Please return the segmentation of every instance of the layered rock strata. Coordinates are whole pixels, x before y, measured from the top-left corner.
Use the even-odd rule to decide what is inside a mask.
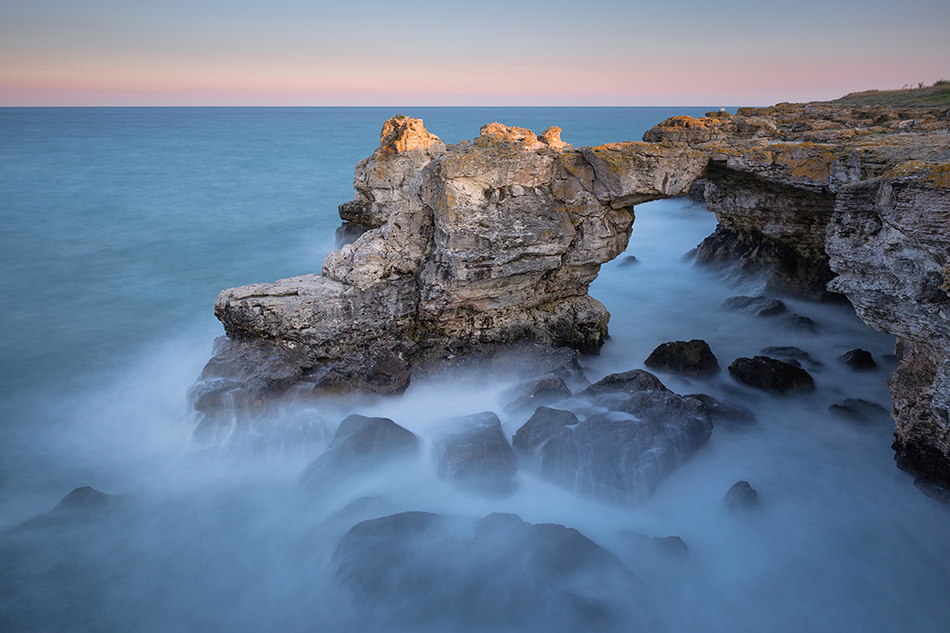
[[[711,157],[705,176],[706,205],[717,214],[721,227],[697,250],[697,260],[706,263],[730,260],[747,270],[765,275],[768,288],[821,300],[830,292],[844,294],[869,326],[897,335],[900,364],[888,381],[896,424],[896,459],[903,469],[950,486],[950,296],[950,110],[868,106],[848,108],[816,103],[740,109],[735,116],[715,112],[704,118],[674,117],[651,129],[644,138],[652,142],[685,142]]]
[[[355,168],[355,200],[340,207],[343,219],[371,229],[327,257],[321,273],[226,290],[219,295],[214,308],[227,333],[201,378],[228,380],[229,393],[244,392],[237,400],[262,403],[293,388],[310,393],[349,391],[398,393],[408,385],[413,370],[427,362],[524,342],[596,353],[604,341],[609,316],[604,306],[586,293],[601,265],[625,250],[638,203],[685,193],[705,168],[706,156],[681,144],[622,143],[576,149],[560,140],[558,127],[537,136],[530,130],[493,123],[483,127],[477,139],[448,146],[425,130],[421,120],[397,117],[384,123],[379,149]]]

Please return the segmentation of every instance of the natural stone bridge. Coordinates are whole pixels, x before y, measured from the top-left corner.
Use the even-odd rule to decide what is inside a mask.
[[[460,355],[485,357],[516,343],[596,353],[604,341],[609,314],[587,291],[600,266],[626,249],[637,203],[684,194],[701,178],[708,208],[716,213],[721,226],[698,250],[697,262],[734,265],[767,276],[770,290],[821,300],[844,293],[868,325],[899,336],[900,367],[891,377],[899,465],[918,474],[950,484],[950,221],[950,112],[783,104],[766,109],[741,109],[737,116],[714,112],[701,119],[674,117],[646,133],[645,141],[576,149],[560,141],[558,127],[541,134],[493,123],[482,128],[479,138],[448,146],[425,130],[420,120],[396,116],[384,125],[379,149],[356,166],[355,199],[339,208],[349,230],[361,237],[327,256],[322,273],[227,290],[219,295],[214,310],[227,329],[195,392],[198,409],[210,412],[227,392],[230,406],[259,405],[290,390],[310,395],[346,391],[397,393],[406,388],[413,372]]]

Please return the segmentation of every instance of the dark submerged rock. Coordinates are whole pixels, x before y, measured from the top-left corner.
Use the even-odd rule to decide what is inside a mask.
[[[591,413],[584,419],[575,423],[576,417],[570,413],[541,408],[516,434],[517,447],[532,458],[543,476],[588,493],[621,501],[641,501],[652,495],[658,484],[706,443],[712,431],[710,416],[700,401],[664,391],[639,391],[609,402],[612,413]]]
[[[309,489],[336,484],[358,472],[369,470],[389,460],[408,457],[418,454],[418,439],[414,434],[387,418],[374,418],[353,414],[343,420],[326,450],[309,464],[301,475],[300,483]]]
[[[519,452],[529,454],[533,453],[538,447],[563,428],[578,424],[579,420],[573,412],[540,406],[532,416],[515,434],[512,440],[512,447]]]
[[[591,385],[577,395],[581,397],[592,397],[607,393],[624,393],[631,394],[646,391],[658,391],[671,392],[656,376],[644,370],[636,369],[630,371],[608,375],[600,381]]]
[[[643,595],[643,585],[615,556],[574,529],[554,524],[532,525],[511,514],[493,514],[478,520],[444,517],[426,512],[407,512],[356,524],[341,540],[332,554],[337,576],[368,613],[388,623],[443,622],[449,628],[488,627],[523,622],[560,630],[581,630],[606,627],[627,617],[642,618],[651,610]],[[627,602],[638,606],[619,619]]]
[[[741,383],[751,387],[780,394],[791,392],[814,391],[814,382],[810,374],[805,370],[785,362],[763,356],[756,356],[752,358],[738,358],[728,368],[730,373]]]
[[[717,360],[707,343],[702,340],[695,339],[690,341],[675,341],[662,344],[655,349],[644,362],[647,367],[656,370],[669,372],[697,378],[708,378],[719,372],[720,368]]]
[[[782,359],[810,360],[810,355],[799,348],[791,346],[772,346],[761,349],[760,352],[764,355],[771,357]]]
[[[638,550],[651,550],[655,553],[671,558],[683,560],[687,559],[689,555],[689,550],[687,545],[680,536],[652,537],[627,530],[625,530],[620,533],[630,543],[636,546]]]
[[[705,409],[710,415],[715,424],[726,423],[732,423],[740,425],[746,425],[756,423],[756,418],[753,412],[744,406],[732,403],[726,403],[706,394],[691,394],[684,397],[695,399],[700,401]]]
[[[57,528],[80,524],[102,518],[121,506],[128,499],[124,497],[105,493],[88,486],[84,486],[74,490],[64,497],[52,510],[32,518],[20,524],[16,529]]]
[[[756,506],[759,502],[756,490],[753,489],[747,481],[740,480],[729,489],[724,498],[724,503],[729,510],[739,510]]]
[[[539,406],[550,404],[571,396],[571,391],[561,377],[554,374],[548,374],[541,377],[522,382],[502,392],[499,398],[505,403],[503,407],[505,411],[510,413],[528,409],[532,410]]]
[[[867,421],[876,418],[881,418],[889,416],[889,411],[882,406],[860,399],[846,399],[840,404],[834,404],[828,407],[829,412],[839,417],[857,421]]]
[[[933,480],[921,477],[916,477],[914,481],[914,486],[926,496],[942,504],[950,504],[950,487],[944,486]]]
[[[807,317],[793,313],[784,317],[782,322],[785,329],[795,331],[811,333],[817,333],[819,330],[819,326],[811,319]]]
[[[453,419],[450,423],[452,430],[434,443],[440,478],[481,483],[493,483],[510,486],[509,480],[517,472],[517,459],[502,429],[499,418],[491,411]]]
[[[862,349],[854,349],[838,357],[837,359],[855,371],[867,371],[876,370],[877,366],[871,353]]]
[[[758,316],[773,316],[786,312],[786,305],[780,300],[770,298],[762,295],[752,297],[748,296],[736,296],[728,298],[721,304],[721,309],[728,311],[736,311],[749,313]]]
[[[628,267],[639,263],[638,259],[632,255],[628,255],[619,262],[618,266],[623,267]]]

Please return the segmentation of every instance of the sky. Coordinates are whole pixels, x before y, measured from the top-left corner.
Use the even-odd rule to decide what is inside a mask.
[[[282,0],[0,0],[0,106],[191,105],[333,106],[392,105],[630,106],[667,105],[741,106],[832,99],[857,90],[897,88],[950,78],[950,0],[674,0],[647,2],[636,0],[482,0],[474,4],[439,0],[364,1]]]

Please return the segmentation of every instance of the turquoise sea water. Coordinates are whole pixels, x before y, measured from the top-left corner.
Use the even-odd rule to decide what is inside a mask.
[[[42,560],[6,564],[0,575],[0,622],[19,630],[205,631],[316,630],[315,620],[346,630],[353,616],[311,599],[315,587],[286,554],[307,530],[350,499],[343,496],[306,508],[293,495],[295,476],[314,453],[227,459],[202,454],[188,441],[193,420],[184,397],[222,331],[212,312],[214,297],[224,288],[319,271],[323,258],[333,247],[337,205],[352,198],[353,166],[376,148],[382,122],[397,113],[424,119],[428,129],[450,143],[477,136],[480,125],[493,121],[540,130],[558,124],[564,140],[577,146],[640,139],[645,130],[670,115],[699,115],[710,108],[94,108],[90,109],[0,109],[0,437],[0,533],[54,506],[67,492],[83,484],[140,500],[134,532],[83,537],[81,545],[51,544]],[[742,390],[723,375],[701,386],[663,378],[680,394],[700,390],[741,401],[760,417],[755,429],[741,433],[719,429],[698,456],[663,485],[649,505],[632,510],[582,498],[524,474],[519,494],[501,503],[468,497],[413,473],[386,483],[385,492],[405,507],[455,513],[517,512],[531,522],[553,521],[576,527],[607,547],[619,547],[618,529],[684,537],[692,553],[686,565],[647,565],[635,571],[654,587],[671,631],[842,631],[939,630],[950,614],[946,597],[948,512],[914,490],[909,477],[894,467],[889,446],[892,423],[885,417],[861,427],[828,416],[827,406],[852,396],[887,405],[886,370],[858,377],[835,365],[837,354],[864,346],[885,366],[894,338],[867,330],[846,308],[787,301],[792,310],[812,318],[822,326],[819,336],[783,332],[769,324],[715,310],[725,297],[747,291],[679,260],[714,228],[716,219],[699,205],[673,199],[639,207],[629,252],[640,261],[632,266],[608,263],[590,291],[611,310],[611,342],[587,364],[589,379],[639,366],[655,345],[672,339],[708,339],[723,365],[768,345],[798,345],[822,363],[815,396],[783,401]],[[501,387],[487,382],[482,391],[454,393],[451,385],[414,385],[403,398],[364,409],[422,432],[439,416],[484,409]],[[765,500],[763,510],[745,521],[723,514],[721,496],[738,478],[750,480]],[[504,420],[510,434],[519,421]]]

